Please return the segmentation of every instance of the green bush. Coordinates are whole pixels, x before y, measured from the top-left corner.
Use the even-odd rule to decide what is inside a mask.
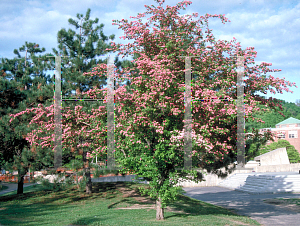
[[[78,187],[80,192],[84,192],[84,191],[86,187],[86,180],[87,182],[86,177],[83,177],[81,181],[78,182]]]
[[[78,169],[83,168],[83,164],[82,160],[74,159],[73,159],[68,163],[63,166],[74,171],[78,171]]]
[[[67,189],[71,186],[72,186],[74,182],[72,178],[66,178],[60,182],[59,182],[63,177],[65,175],[61,174],[63,175],[59,175],[57,179],[54,179],[53,183],[49,183],[51,182],[49,180],[44,178],[41,176],[36,179],[36,181],[40,182],[43,188],[42,189],[46,191],[62,191]]]
[[[94,169],[91,173],[93,173],[95,179],[96,178],[100,176],[100,175],[104,175],[111,174],[117,175],[119,174],[119,170],[107,170],[103,167],[101,167],[98,165],[94,163],[92,163],[90,164],[91,168],[95,168]]]
[[[283,148],[286,147],[287,153],[290,163],[300,163],[300,155],[298,151],[296,150],[294,146],[290,144],[287,140],[286,140],[281,139],[277,141],[279,142],[274,142],[269,145],[267,145],[263,146],[260,150],[260,155],[275,150],[279,148]]]

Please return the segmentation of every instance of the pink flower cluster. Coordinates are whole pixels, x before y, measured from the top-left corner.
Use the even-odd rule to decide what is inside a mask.
[[[237,74],[236,69],[237,62],[234,58],[223,57],[222,52],[233,56],[240,55],[244,56],[245,63],[244,74],[249,77],[245,82],[245,117],[254,119],[252,114],[259,110],[257,103],[264,103],[272,107],[272,103],[252,94],[255,91],[265,92],[270,85],[282,93],[282,87],[289,92],[287,85],[291,86],[296,85],[271,76],[268,78],[258,77],[262,73],[281,71],[276,69],[272,70],[267,67],[273,64],[263,62],[259,65],[250,67],[257,54],[253,47],[248,47],[244,51],[234,37],[232,41],[215,40],[212,31],[208,27],[208,19],[216,17],[221,19],[222,23],[229,21],[224,15],[210,15],[200,16],[197,21],[190,21],[192,17],[198,17],[197,12],[190,16],[182,17],[178,16],[178,11],[193,2],[184,0],[173,7],[161,7],[165,0],[157,0],[160,6],[156,7],[146,6],[147,12],[139,14],[135,17],[129,17],[137,20],[129,22],[123,18],[121,21],[113,20],[124,32],[123,39],[134,39],[134,43],[130,43],[125,45],[113,43],[107,50],[117,51],[124,55],[137,53],[141,56],[133,61],[141,76],[134,78],[130,75],[133,70],[128,68],[115,73],[120,80],[127,78],[131,80],[135,88],[132,94],[127,93],[125,87],[119,87],[115,92],[115,108],[121,115],[115,119],[115,132],[119,137],[124,136],[133,145],[147,146],[145,139],[136,139],[138,131],[153,131],[157,137],[156,142],[164,142],[164,135],[168,127],[166,118],[175,120],[177,128],[182,127],[184,116],[185,59],[178,56],[201,56],[191,58],[191,71],[200,75],[199,79],[193,82],[191,96],[195,99],[227,98],[232,100],[237,98],[235,86]],[[223,117],[237,114],[236,103],[232,101],[206,101],[193,101],[192,115],[197,115],[193,123],[192,137],[198,146],[204,148],[207,154],[214,154],[217,160],[222,161],[232,148],[228,143],[234,139],[236,128],[234,124],[230,130],[216,126],[218,120]],[[88,146],[93,148],[93,152],[89,153],[89,157],[99,154],[105,156],[107,148],[106,107],[102,106],[97,109],[93,109],[90,114],[84,113],[79,106],[73,112],[65,108],[62,114],[63,135],[62,140],[63,146],[76,149]],[[37,140],[43,140],[42,147],[48,147],[54,149],[54,135],[51,131],[55,129],[53,106],[46,108],[39,104],[39,108],[28,109],[13,116],[10,122],[16,117],[33,112],[37,115],[30,121],[39,125],[41,129],[32,131],[27,137],[31,144],[39,145]],[[94,88],[82,94],[89,98],[104,99],[107,95],[107,88],[103,89]],[[99,64],[90,72],[84,74],[84,76],[107,76],[107,65]],[[183,147],[183,131],[175,130],[171,140],[171,145],[178,147]],[[93,138],[95,142],[76,145],[78,135],[87,138]],[[115,150],[128,149],[128,144],[123,140],[119,140]],[[214,142],[216,134],[227,134],[228,140]],[[147,14],[153,14],[145,24],[141,23],[141,18]],[[188,48],[183,48],[187,41],[184,37],[188,37],[192,40]],[[219,92],[214,91],[221,85],[226,89]],[[149,28],[151,22],[155,23],[151,32]],[[214,74],[214,82],[208,78]],[[201,28],[205,23],[206,31]],[[192,153],[196,155],[199,148]],[[97,120],[96,126],[92,123]],[[276,93],[272,88],[271,92]],[[41,133],[46,133],[39,137]]]

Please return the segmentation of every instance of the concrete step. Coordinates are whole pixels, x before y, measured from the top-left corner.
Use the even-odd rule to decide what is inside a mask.
[[[236,174],[230,177],[218,184],[218,186],[225,187],[245,192],[253,193],[253,194],[257,193],[257,194],[261,193],[292,192],[300,192],[300,175],[290,175],[289,176],[287,172],[286,175],[282,175],[254,174]]]
[[[222,186],[232,188],[236,188],[244,185],[246,180],[248,176],[248,174],[235,174],[227,178],[221,182],[220,181],[219,186]]]
[[[242,188],[244,189],[234,189],[237,191],[244,192],[252,194],[268,194],[285,193],[300,193],[300,189],[266,189],[262,190],[252,189],[246,189]]]
[[[300,186],[290,185],[286,186],[286,185],[268,186],[263,187],[261,186],[249,185],[245,185],[239,188],[244,188],[259,189],[296,189],[300,188]]]

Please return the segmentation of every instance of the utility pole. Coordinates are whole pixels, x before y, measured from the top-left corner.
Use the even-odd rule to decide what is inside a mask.
[[[245,131],[244,101],[244,86],[243,82],[244,66],[244,61],[243,56],[237,56],[237,92],[237,99],[230,99],[232,100],[224,99],[215,99],[218,100],[233,101],[237,101],[237,150],[237,160],[238,164],[237,169],[242,170],[249,170],[248,168],[244,168],[245,162],[245,143],[244,139],[245,135],[244,131]],[[186,58],[185,59],[185,108],[184,142],[184,170],[200,170],[198,169],[192,169],[192,157],[191,159],[192,151],[192,138],[191,134],[192,130],[191,105],[192,98],[191,97],[191,57],[201,57],[199,56],[178,56]],[[214,99],[194,99],[192,100],[209,101],[214,101]],[[182,170],[182,168],[178,168],[178,170]]]
[[[90,101],[102,101],[106,99],[62,99],[61,82],[61,56],[55,56],[55,82],[54,101],[54,108],[55,108],[54,112],[55,132],[55,141],[54,143],[55,147],[54,156],[54,166],[56,169],[62,165],[62,138],[61,109],[62,101],[75,101],[79,100]],[[109,56],[108,61],[107,69],[108,73],[108,79],[107,86],[108,90],[107,95],[107,112],[108,110],[107,119],[107,165],[106,170],[115,170],[120,168],[115,167],[115,161],[113,151],[114,153],[114,71],[113,58]],[[54,57],[54,56],[47,56],[50,57]],[[63,57],[68,57],[67,55]]]

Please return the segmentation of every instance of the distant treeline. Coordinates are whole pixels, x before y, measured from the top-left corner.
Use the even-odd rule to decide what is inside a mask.
[[[259,114],[254,114],[254,117],[262,119],[265,123],[261,123],[254,121],[245,122],[245,125],[246,131],[251,132],[251,128],[254,127],[255,129],[268,128],[275,128],[275,125],[291,117],[295,118],[300,120],[300,104],[298,103],[287,102],[279,99],[281,103],[283,110],[281,111],[279,107],[275,108],[282,113],[283,113],[284,117],[279,113],[274,111],[273,109],[268,112]],[[262,105],[261,107],[265,109],[266,109],[266,107]]]

